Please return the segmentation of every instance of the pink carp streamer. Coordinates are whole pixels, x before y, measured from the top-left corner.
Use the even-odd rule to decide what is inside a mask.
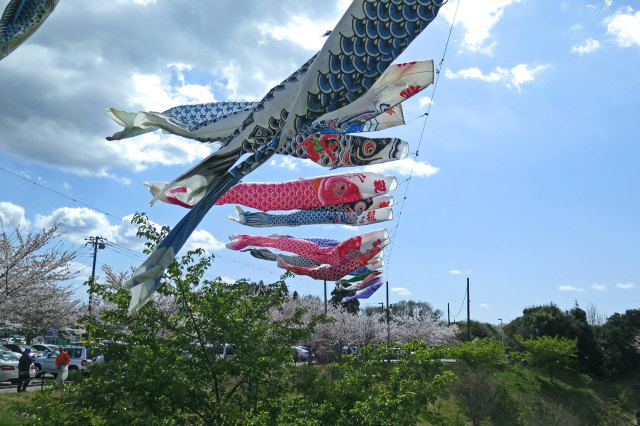
[[[381,242],[379,246],[375,247],[356,258],[352,258],[349,260],[336,266],[335,265],[323,264],[316,267],[298,267],[288,264],[280,257],[277,258],[278,266],[293,272],[299,275],[305,275],[318,280],[336,281],[342,278],[358,268],[367,265],[368,261],[382,251],[382,249],[389,241],[388,239]]]
[[[345,275],[359,266],[363,266],[388,243],[388,234],[385,229],[381,229],[350,238],[333,247],[322,247],[309,240],[279,236],[272,236],[266,237],[235,234],[229,237],[231,242],[226,246],[233,250],[241,250],[247,247],[270,247],[297,254],[322,264],[333,266],[339,266],[347,263],[352,260],[362,262],[346,271]]]
[[[362,173],[347,173],[288,181],[280,183],[239,183],[227,191],[215,204],[238,204],[264,211],[279,210],[310,209],[320,207],[356,202],[387,193],[397,188],[397,179],[393,176],[364,172]],[[187,187],[179,187],[168,190],[160,199],[169,203],[191,208],[198,200],[191,195]],[[145,182],[153,194],[162,190],[159,183],[151,183]]]

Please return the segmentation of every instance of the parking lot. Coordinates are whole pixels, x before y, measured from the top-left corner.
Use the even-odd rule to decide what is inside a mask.
[[[27,388],[27,392],[32,392],[40,389],[46,385],[50,385],[55,380],[53,376],[48,376],[44,378],[44,384],[42,378],[35,378],[31,380]],[[7,393],[17,393],[17,385],[12,384],[8,382],[2,382],[0,385],[0,394]]]

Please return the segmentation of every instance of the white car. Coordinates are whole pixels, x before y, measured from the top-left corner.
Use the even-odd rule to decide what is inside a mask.
[[[81,346],[65,346],[64,348],[70,357],[70,361],[68,369],[70,373],[75,370],[87,375],[89,374],[87,367],[92,361],[88,354],[87,349]],[[57,349],[45,357],[39,357],[35,359],[34,364],[37,371],[37,375],[44,373],[49,373],[57,376],[57,369],[55,363],[56,358],[60,352]]]
[[[19,374],[18,367],[20,356],[13,352],[7,351],[2,351],[0,354],[0,382],[10,382],[13,384],[17,383]],[[35,374],[35,368],[32,363],[30,370],[30,377],[33,378]]]

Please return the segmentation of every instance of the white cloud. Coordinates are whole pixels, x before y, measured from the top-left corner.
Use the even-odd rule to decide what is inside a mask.
[[[459,9],[456,18],[456,24],[462,26],[465,32],[463,38],[462,46],[472,51],[491,54],[496,45],[496,42],[486,44],[487,40],[491,38],[491,31],[503,16],[505,8],[512,4],[521,2],[519,0],[488,0],[484,1],[465,1]],[[439,14],[444,16],[450,24],[453,20],[457,5],[457,1],[449,1],[441,10]]]
[[[601,47],[599,41],[592,39],[587,39],[581,44],[576,45],[572,46],[571,50],[573,53],[577,53],[581,55],[585,54],[590,53]]]
[[[628,7],[619,11],[612,16],[605,19],[605,23],[607,26],[607,33],[614,36],[619,46],[624,47],[629,47],[635,44],[636,45],[640,46],[640,11],[634,12],[632,8]]]
[[[483,303],[479,305],[481,307],[486,309],[490,309],[491,308],[490,305]]]
[[[134,170],[141,171],[154,164],[171,165],[178,165],[189,164],[195,161],[206,157],[212,152],[208,145],[195,141],[175,136],[170,136],[162,135],[158,132],[142,134],[134,139],[126,139],[108,142],[117,155],[126,159],[131,165]]]
[[[572,286],[564,285],[558,286],[558,288],[559,291],[568,292],[584,292],[584,290],[580,288]]]
[[[420,107],[424,107],[428,105],[433,104],[433,102],[431,98],[427,96],[425,96],[419,99],[419,103]]]
[[[6,202],[2,201],[4,202],[0,202],[0,218],[1,224],[3,228],[11,227],[16,228],[27,228],[30,226],[30,222],[26,219],[25,215],[25,211],[23,207],[17,205],[10,202]]]
[[[212,234],[205,230],[195,230],[191,235],[187,241],[185,245],[185,250],[191,250],[201,248],[207,252],[211,253],[211,252],[225,248],[225,244],[217,240]]]
[[[212,102],[216,101],[209,85],[186,84],[183,72],[191,70],[191,66],[183,64],[171,64],[166,67],[171,72],[160,75],[150,74],[134,74],[132,78],[136,94],[132,96],[132,101],[143,106],[144,110],[163,111],[174,106],[193,103],[201,103]],[[170,77],[175,77],[181,84],[172,86],[170,82]]]
[[[617,283],[616,286],[617,288],[627,290],[632,289],[636,286],[634,284],[629,282],[630,283]]]
[[[270,165],[288,169],[292,171],[299,170],[300,160],[294,157],[284,156],[279,156],[278,160],[274,159],[270,160]]]
[[[335,14],[324,20],[320,20],[314,16],[306,16],[294,15],[289,18],[286,25],[273,25],[270,23],[263,23],[258,25],[258,29],[263,36],[269,36],[276,40],[287,40],[313,52],[317,51],[321,49],[326,39],[323,35],[326,31],[334,28],[340,18],[351,3],[351,0],[340,0],[336,7],[331,7]]]
[[[49,215],[36,215],[34,224],[39,227],[49,227],[58,221],[63,223],[60,229],[63,236],[73,242],[83,244],[87,236],[101,236],[111,242],[133,250],[142,251],[145,240],[137,237],[137,227],[131,224],[132,215],[124,216],[119,223],[112,225],[106,215],[87,208],[77,208],[63,207],[54,211]],[[209,253],[224,248],[224,244],[216,239],[212,234],[205,230],[195,230],[184,246],[186,250],[201,248]],[[151,221],[153,225],[159,228],[159,225]]]
[[[458,275],[462,274],[462,272],[458,270],[450,270],[449,273],[451,274]]]
[[[259,25],[258,30],[264,35],[268,35],[277,40],[287,40],[297,44],[311,51],[317,51],[321,49],[326,39],[323,35],[327,30],[333,28],[339,18],[336,18],[334,22],[324,21],[326,22],[316,22],[313,18],[294,15],[290,19],[286,25],[275,26],[265,23]]]
[[[484,74],[479,68],[475,67],[454,72],[450,70],[445,70],[445,76],[450,79],[455,79],[459,78],[466,79],[478,80],[491,83],[498,82],[502,82],[508,87],[515,86],[519,92],[522,85],[533,82],[537,74],[550,67],[550,65],[539,65],[532,68],[529,64],[519,64],[509,70],[498,66],[495,71],[493,71],[488,74]]]
[[[371,172],[382,173],[390,173],[405,176],[409,176],[413,169],[413,177],[429,177],[439,172],[440,169],[425,162],[417,162],[411,158],[406,158],[385,163],[375,164],[364,167],[364,170]]]
[[[590,287],[594,289],[595,290],[602,291],[606,290],[606,285],[605,285],[594,283],[593,285],[592,283]]]
[[[399,287],[395,287],[391,288],[392,293],[393,292],[398,293],[398,295],[403,296],[408,296],[412,294],[410,291],[405,288]]]

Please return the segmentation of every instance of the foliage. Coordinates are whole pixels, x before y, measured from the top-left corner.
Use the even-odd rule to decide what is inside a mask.
[[[329,371],[323,372],[316,368],[305,367],[295,372],[298,377],[304,376],[304,380],[299,380],[296,388],[300,394],[297,398],[281,401],[280,414],[269,423],[266,418],[259,419],[265,423],[277,424],[386,425],[413,425],[417,423],[418,415],[426,406],[435,402],[435,391],[452,379],[451,373],[439,371],[443,368],[438,360],[442,355],[441,350],[436,348],[428,349],[423,344],[414,343],[402,347],[404,354],[397,363],[387,364],[385,351],[363,348],[360,357],[346,357],[343,363],[328,365]]]
[[[491,372],[483,369],[479,369],[475,370],[467,367],[461,367],[456,369],[456,373],[458,380],[452,384],[453,389],[464,411],[472,421],[474,426],[478,426],[482,420],[486,418],[494,406],[497,401],[498,395],[498,391],[492,377]]]
[[[431,304],[427,302],[408,300],[409,301],[402,300],[391,305],[391,315],[403,317],[411,317],[428,318],[434,321],[438,322],[442,321],[444,314],[442,310],[433,308]]]
[[[577,339],[577,359],[578,365],[583,371],[600,372],[603,362],[603,352],[601,346],[597,343],[593,328],[589,326],[586,312],[577,306],[569,311],[563,311],[553,304],[527,308],[523,310],[523,315],[505,326],[505,333],[510,339],[510,344],[517,349],[518,345],[517,335],[527,338],[529,337],[554,336],[564,337],[568,339]]]
[[[390,314],[391,318],[400,317],[406,318],[410,317],[427,318],[437,322],[441,322],[444,314],[440,309],[434,309],[430,303],[426,302],[410,300],[403,300],[390,305]],[[367,306],[362,309],[360,313],[365,316],[374,317],[378,317],[384,314],[384,312],[380,306]]]
[[[296,311],[289,317],[277,319],[270,317],[270,311],[284,300],[287,290],[283,280],[269,285],[258,285],[242,281],[230,285],[217,280],[207,280],[203,275],[214,259],[197,250],[174,260],[168,268],[158,290],[162,297],[174,300],[172,309],[164,309],[166,305],[150,303],[132,315],[128,313],[129,293],[119,285],[93,283],[92,288],[105,305],[98,318],[91,318],[87,326],[93,336],[115,343],[104,344],[94,341],[93,350],[103,352],[109,363],[92,365],[91,378],[66,388],[58,399],[46,395],[32,409],[38,424],[64,423],[72,417],[79,423],[87,422],[113,424],[147,423],[168,424],[175,423],[238,424],[255,414],[263,400],[284,397],[287,390],[286,371],[291,359],[291,345],[307,336],[319,318],[313,317],[308,324],[301,325],[302,311]],[[216,346],[225,343],[235,344],[235,358],[234,362],[217,357]],[[148,227],[142,231],[157,238],[163,234]]]
[[[624,373],[629,371],[636,367],[640,364],[640,352],[633,346],[636,342],[636,337],[640,332],[640,309],[631,309],[622,314],[616,313],[608,318],[606,322],[601,329],[601,333],[602,345],[606,348],[604,361],[605,365],[609,371]]]
[[[496,339],[500,340],[501,338],[500,334],[491,323],[483,323],[473,320],[469,320],[470,328],[471,340],[478,339]],[[456,335],[459,341],[467,341],[467,322],[463,321],[455,324],[458,328]]]
[[[570,340],[566,338],[560,337],[543,336],[527,340],[519,339],[519,341],[526,349],[526,359],[530,364],[546,371],[548,374],[552,383],[554,383],[554,376],[559,370],[570,367],[574,364],[577,350],[577,339]]]
[[[459,364],[455,369],[458,380],[452,384],[452,389],[459,401],[464,411],[471,419],[474,425],[479,425],[482,420],[487,417],[498,399],[499,391],[493,380],[493,374],[505,357],[505,349],[500,340],[477,339],[470,342],[463,343],[451,351],[453,356],[457,359]]]
[[[75,324],[80,315],[80,302],[72,298],[74,291],[71,286],[61,283],[77,276],[77,272],[71,271],[70,264],[77,257],[75,252],[67,250],[58,242],[58,225],[32,233],[24,234],[18,227],[8,232],[0,221],[1,230],[0,237],[0,308],[0,323],[20,330],[28,339],[45,331],[48,326],[65,327]]]
[[[496,369],[505,357],[505,349],[500,341],[484,339],[477,339],[471,342],[466,342],[452,349],[452,354],[455,358],[469,367],[475,369],[480,369],[491,370]]]
[[[329,300],[332,306],[336,307],[341,306],[349,313],[353,315],[358,314],[360,307],[360,299],[354,299],[344,303],[342,302],[343,298],[356,294],[356,291],[347,291],[337,285],[330,293],[331,297]]]

